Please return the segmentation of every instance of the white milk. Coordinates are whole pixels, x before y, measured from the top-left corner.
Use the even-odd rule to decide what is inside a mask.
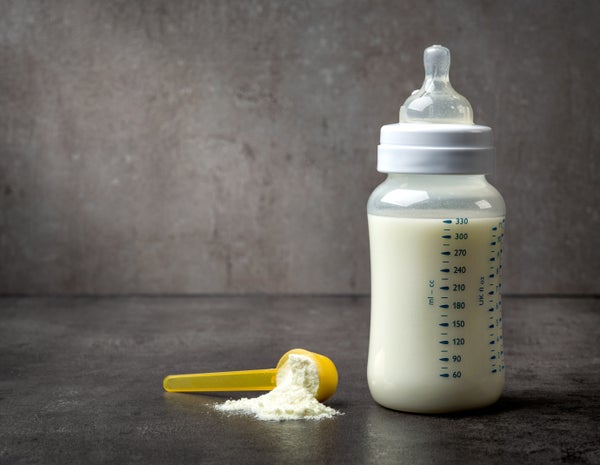
[[[425,413],[440,413],[479,407],[491,404],[499,398],[504,382],[501,305],[499,277],[504,218],[469,218],[451,215],[441,219],[401,218],[369,214],[372,292],[371,326],[369,352],[368,379],[371,394],[378,403],[392,409]]]

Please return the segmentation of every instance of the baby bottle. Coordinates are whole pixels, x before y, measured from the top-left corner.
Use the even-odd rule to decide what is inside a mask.
[[[449,81],[450,51],[444,47],[435,44],[424,51],[425,78],[422,88],[411,95],[400,108],[400,123],[382,126],[378,153],[377,170],[387,174],[387,179],[374,190],[368,201],[368,216],[371,264],[371,319],[368,364],[368,382],[371,395],[380,405],[397,410],[422,413],[441,413],[484,407],[499,399],[504,383],[504,367],[501,306],[501,263],[505,209],[503,198],[484,176],[493,172],[495,155],[491,128],[473,124],[471,104],[453,89]]]

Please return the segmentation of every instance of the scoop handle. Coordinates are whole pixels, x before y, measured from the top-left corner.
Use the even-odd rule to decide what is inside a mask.
[[[266,391],[274,389],[276,385],[276,380],[277,368],[265,369],[240,371],[190,374],[170,375],[164,378],[163,385],[164,389],[169,392],[209,392],[238,391]]]

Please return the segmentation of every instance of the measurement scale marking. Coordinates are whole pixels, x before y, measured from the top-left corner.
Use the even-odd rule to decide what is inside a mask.
[[[490,321],[488,323],[488,331],[490,331],[488,342],[489,346],[490,362],[489,368],[492,373],[496,373],[502,369],[500,367],[501,363],[496,364],[497,356],[494,347],[499,346],[501,338],[495,332],[499,325],[494,323],[494,318],[499,321],[498,317],[499,305],[498,298],[500,290],[500,285],[495,278],[498,276],[500,265],[498,264],[500,255],[502,251],[500,245],[501,235],[490,231],[490,237],[487,244],[481,244],[493,248],[489,250],[488,258],[489,268],[487,279],[487,292],[485,289],[485,267],[483,271],[480,292],[488,296],[490,306],[488,310],[490,314]],[[454,278],[462,278],[452,274],[453,279],[448,278],[452,272],[452,268],[449,263],[456,265],[456,259],[450,259],[452,255],[460,255],[462,250],[456,252],[452,252],[452,247],[456,247],[465,244],[465,249],[469,249],[469,245],[472,241],[460,242],[459,239],[463,239],[463,233],[456,232],[464,230],[460,227],[454,227],[455,220],[448,219],[441,221],[449,226],[442,231],[440,245],[444,249],[439,251],[443,257],[440,261],[443,266],[439,269],[440,277],[438,274],[438,293],[436,297],[439,309],[449,309],[450,305],[446,302],[450,298],[448,295],[451,288],[448,283],[449,281],[456,282]],[[439,363],[440,362],[445,364],[439,368],[443,372],[438,375],[444,378],[454,378],[454,371],[451,377],[448,372],[451,359],[447,354],[449,349],[440,349]],[[449,337],[449,330],[450,324],[446,321],[438,322],[439,327],[448,332],[441,332],[438,334],[449,339],[445,339],[437,340],[442,347],[449,347],[450,343],[453,339]],[[448,319],[449,314],[439,314],[440,318]],[[481,304],[488,303],[481,295]],[[492,231],[498,231],[501,226],[495,226]],[[454,236],[455,232],[457,241],[452,240]],[[459,265],[462,261],[459,257],[458,261]],[[452,295],[452,299],[460,294]],[[458,377],[460,377],[460,371],[458,371]],[[453,329],[453,338],[455,330]],[[454,312],[452,317],[455,318]],[[445,351],[446,355],[442,355]]]

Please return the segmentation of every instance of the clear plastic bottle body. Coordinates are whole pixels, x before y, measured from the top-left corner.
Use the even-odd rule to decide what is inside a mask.
[[[500,275],[505,206],[501,194],[481,175],[389,174],[387,179],[375,189],[368,201],[369,232],[371,257],[371,323],[368,368],[368,383],[373,398],[383,406],[398,410],[423,413],[441,413],[483,407],[497,401],[504,385]]]

